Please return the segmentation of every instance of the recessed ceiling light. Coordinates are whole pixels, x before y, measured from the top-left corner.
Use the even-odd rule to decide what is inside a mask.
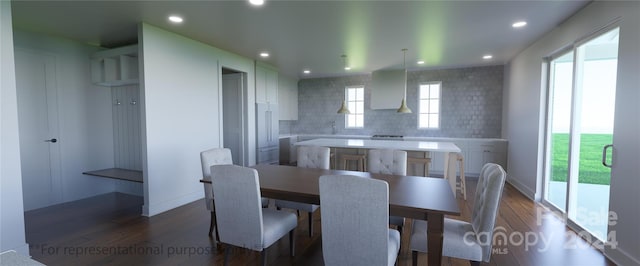
[[[345,69],[346,70],[350,70],[351,68],[349,66],[345,66],[344,70]]]
[[[418,63],[416,64],[421,64],[419,65],[425,64],[425,61],[421,60],[416,62]]]
[[[303,73],[305,74],[309,74],[312,72],[309,70],[303,70]]]
[[[517,28],[523,27],[527,25],[527,22],[525,21],[518,21],[514,23],[513,22],[512,27]]]
[[[256,6],[260,6],[264,4],[264,0],[249,0],[249,3]]]
[[[486,59],[492,59],[493,56],[491,55],[485,55],[481,58]]]
[[[168,19],[172,22],[176,23],[180,23],[183,22],[183,18],[179,16],[172,15],[171,17],[170,15]]]
[[[269,53],[265,52],[261,52],[260,55],[261,57],[265,58],[269,57]]]

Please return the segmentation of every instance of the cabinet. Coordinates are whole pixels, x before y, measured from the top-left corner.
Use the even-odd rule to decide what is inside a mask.
[[[479,174],[479,173],[483,166],[487,163],[496,163],[500,165],[506,169],[506,155],[507,145],[505,141],[486,141],[482,142],[470,141],[468,144],[468,153],[465,158],[465,165],[470,169],[474,169],[473,173]]]
[[[107,87],[129,85],[139,83],[138,58],[138,45],[132,45],[130,46],[123,47],[97,52],[91,58],[91,79],[94,84]]]
[[[256,103],[269,103],[278,104],[278,75],[277,71],[273,68],[265,64],[256,61],[255,70],[255,75]]]
[[[257,164],[277,164],[279,160],[279,133],[278,112],[278,106],[272,103],[256,103],[257,143]]]
[[[280,115],[279,120],[298,120],[298,88],[296,79],[292,79],[282,75],[280,75],[278,81],[278,103],[280,111]]]

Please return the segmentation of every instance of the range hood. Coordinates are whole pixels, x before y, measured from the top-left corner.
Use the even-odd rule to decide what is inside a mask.
[[[372,73],[371,88],[371,109],[391,109],[396,110],[398,107],[404,96],[405,82],[405,69],[393,69],[391,70],[377,70]]]

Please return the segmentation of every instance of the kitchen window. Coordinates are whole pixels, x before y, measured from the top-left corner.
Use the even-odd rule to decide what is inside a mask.
[[[346,114],[345,125],[346,128],[363,128],[364,114],[364,86],[355,86],[353,87],[346,87],[345,92],[345,98],[347,105],[348,110],[349,108],[350,114]]]
[[[439,128],[440,122],[441,89],[441,82],[430,82],[420,84],[419,89],[419,99],[418,122],[418,128],[423,129],[435,129]]]

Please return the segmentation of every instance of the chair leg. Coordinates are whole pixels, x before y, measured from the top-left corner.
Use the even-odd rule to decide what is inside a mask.
[[[289,232],[290,250],[290,256],[294,257],[295,255],[295,228]]]
[[[309,237],[312,237],[313,235],[313,214],[314,213],[310,212],[308,214],[309,224],[308,222],[309,228]]]
[[[225,247],[224,254],[224,266],[227,266],[228,264],[228,259],[231,248],[231,246],[226,244],[223,246]]]
[[[469,261],[471,266],[479,266],[480,264],[480,262],[478,261]]]
[[[413,266],[417,266],[418,264],[418,252],[416,251],[412,251],[412,264]]]
[[[213,231],[215,215],[214,212],[211,212],[211,216],[209,232],[208,234],[211,238]]]
[[[261,265],[265,266],[267,265],[267,261],[266,256],[267,258],[267,251],[265,247],[261,252]]]

